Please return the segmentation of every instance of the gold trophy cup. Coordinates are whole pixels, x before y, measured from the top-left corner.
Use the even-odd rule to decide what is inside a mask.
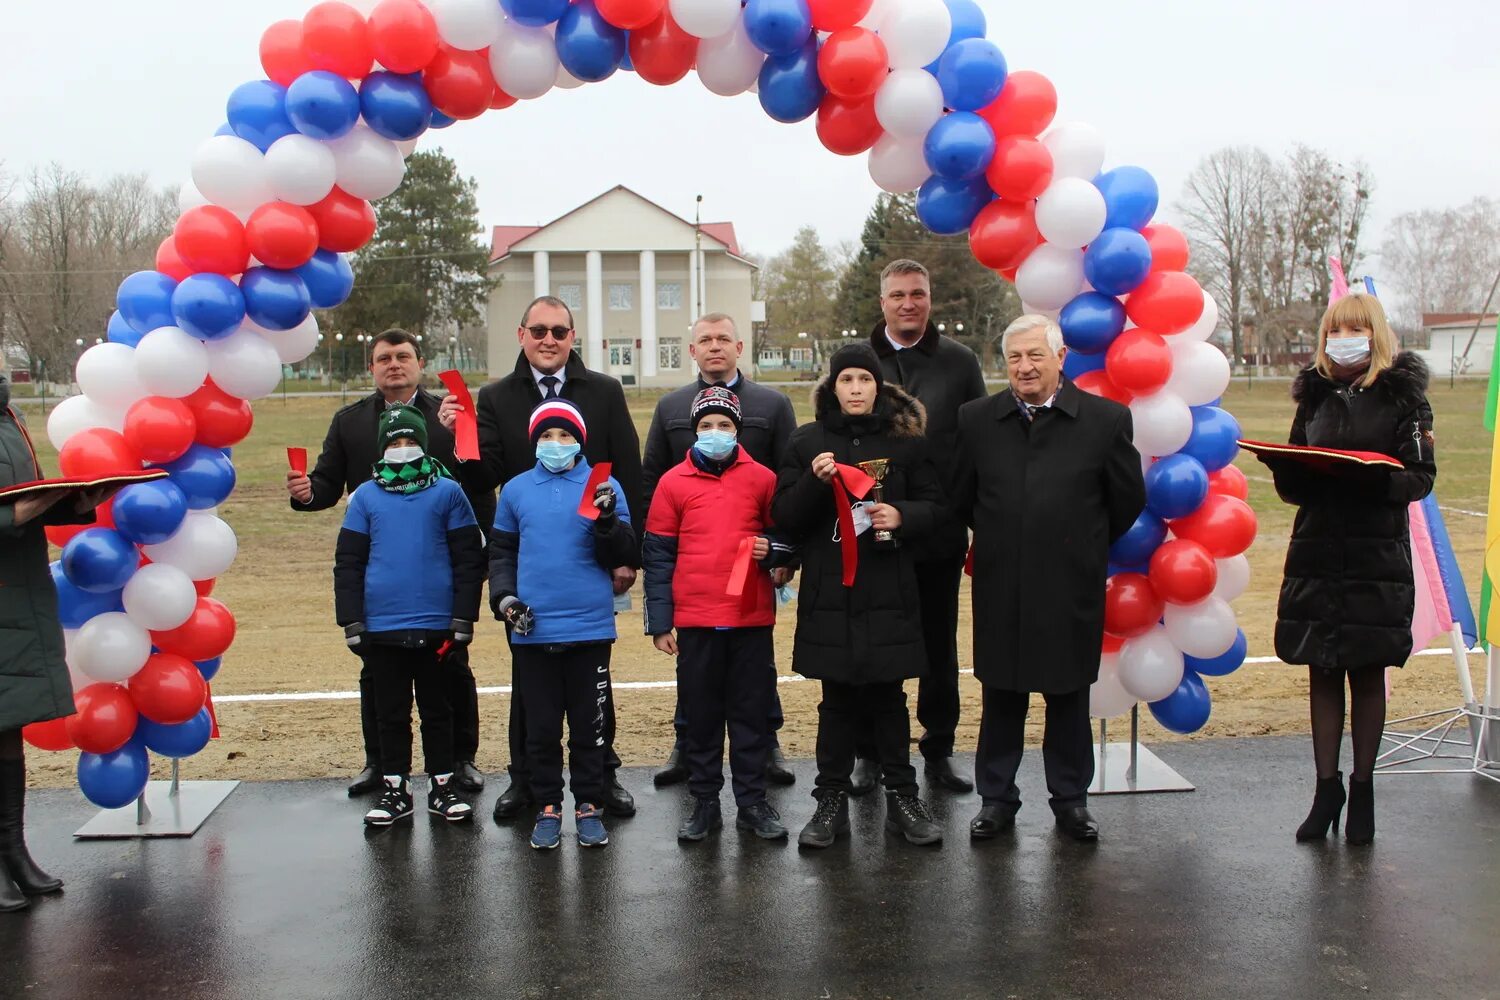
[[[883,480],[889,472],[890,459],[875,459],[859,462],[858,466],[875,481],[870,492],[870,499],[877,504],[883,503]],[[895,545],[895,539],[892,531],[883,529],[876,529],[874,537],[878,544]]]

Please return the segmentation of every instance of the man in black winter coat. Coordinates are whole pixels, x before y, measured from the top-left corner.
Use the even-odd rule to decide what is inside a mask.
[[[731,316],[723,313],[709,313],[699,318],[692,326],[689,352],[700,374],[697,380],[665,395],[658,401],[648,433],[642,470],[644,500],[638,522],[644,526],[651,498],[662,475],[681,462],[697,440],[690,413],[693,400],[701,390],[713,385],[723,385],[736,394],[742,416],[737,440],[753,460],[774,472],[797,422],[790,400],[777,390],[755,384],[738,371],[737,364],[744,347]],[[689,776],[683,754],[686,720],[679,700],[674,716],[676,739],[667,764],[653,776],[656,787],[663,787],[683,781]],[[773,709],[770,717],[772,744],[765,775],[776,784],[792,784],[796,778],[787,768],[775,734],[784,722],[779,696],[773,695]],[[779,586],[791,579],[792,569],[776,568],[772,580]]]
[[[492,490],[536,466],[536,452],[528,436],[528,417],[542,398],[556,396],[570,401],[582,414],[589,432],[582,453],[592,466],[609,461],[631,511],[641,510],[641,465],[639,440],[619,380],[588,369],[573,349],[577,337],[571,311],[561,299],[542,295],[528,306],[516,331],[521,352],[513,372],[481,388],[475,401],[480,453],[479,462],[461,463],[461,467],[475,466],[479,480]],[[513,818],[531,804],[526,762],[524,717],[518,696],[513,691],[509,721],[511,786],[496,800],[495,818]],[[607,742],[605,808],[614,815],[633,815],[634,800],[614,774],[621,763],[613,748],[615,725],[613,694],[606,701],[605,737]],[[451,431],[461,407],[454,397],[447,396],[439,408],[439,421]],[[613,570],[615,594],[626,593],[635,581],[638,566]],[[645,517],[635,521],[638,541]]]
[[[429,452],[457,478],[486,536],[495,513],[494,488],[484,484],[477,468],[466,470],[455,460],[452,430],[438,426],[439,398],[420,387],[424,362],[419,341],[405,330],[391,329],[376,336],[371,346],[371,370],[376,392],[337,411],[311,475],[288,470],[287,487],[293,511],[320,511],[333,507],[343,497],[371,478],[373,464],[381,457],[376,448],[376,431],[381,413],[390,406],[407,403],[421,412],[429,424]],[[442,661],[450,673],[447,689],[454,720],[454,752],[458,785],[465,791],[481,792],[484,778],[475,765],[479,736],[477,691],[466,646],[455,646]],[[366,760],[364,769],[348,791],[352,797],[382,788],[379,766],[378,726],[368,670],[360,669],[361,721]]]

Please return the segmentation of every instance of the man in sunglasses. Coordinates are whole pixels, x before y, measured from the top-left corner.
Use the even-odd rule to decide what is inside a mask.
[[[576,335],[572,314],[565,302],[551,295],[536,298],[524,312],[516,333],[521,350],[513,372],[481,388],[475,401],[483,482],[492,489],[535,467],[535,450],[527,434],[529,414],[543,398],[565,398],[581,412],[589,432],[582,451],[591,466],[609,461],[630,510],[641,510],[641,445],[619,381],[605,374],[589,370],[574,349]],[[516,817],[532,805],[526,768],[524,719],[518,697],[512,694],[509,724],[511,784],[496,802],[494,816],[498,821]],[[607,742],[605,809],[616,816],[634,814],[634,800],[614,775],[621,762],[614,751],[615,716],[612,692],[606,703],[605,737]],[[451,394],[444,399],[437,414],[443,426],[452,430],[461,407]],[[624,567],[613,571],[616,594],[629,590],[636,578],[636,568]]]

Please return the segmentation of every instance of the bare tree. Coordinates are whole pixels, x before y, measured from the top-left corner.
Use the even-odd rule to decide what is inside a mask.
[[[1489,198],[1477,198],[1464,205],[1454,208],[1401,213],[1392,220],[1379,254],[1387,284],[1400,292],[1401,307],[1397,311],[1397,323],[1409,329],[1420,329],[1422,313],[1464,313],[1482,310],[1489,287],[1500,269],[1500,202]]]

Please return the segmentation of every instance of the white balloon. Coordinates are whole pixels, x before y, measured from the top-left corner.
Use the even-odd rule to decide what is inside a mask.
[[[504,17],[500,4],[494,0],[424,0],[434,17],[439,36],[448,45],[461,50],[476,51],[490,46],[501,33]]]
[[[891,0],[874,0],[867,14],[857,22],[855,26],[878,32],[882,23],[887,15]]]
[[[158,631],[173,629],[185,623],[191,616],[196,605],[198,596],[192,580],[182,570],[170,565],[154,562],[138,569],[123,589],[122,597],[124,608],[130,618],[145,629]]]
[[[47,419],[46,429],[49,440],[57,450],[61,450],[68,440],[78,432],[93,427],[105,427],[122,432],[124,424],[124,411],[106,407],[83,394],[65,398],[57,405]]]
[[[184,180],[179,189],[177,201],[180,215],[193,208],[211,204],[209,200],[198,190],[191,180]]]
[[[78,629],[63,629],[63,634],[65,650],[65,662],[68,668],[72,689],[75,694],[91,684],[96,682],[78,668],[75,657]]]
[[[560,67],[554,38],[546,29],[507,22],[504,30],[490,48],[489,57],[491,69],[497,83],[508,94],[519,99],[534,99],[543,95],[556,84]]]
[[[895,69],[881,84],[875,94],[874,105],[876,116],[882,127],[890,135],[921,140],[943,115],[943,99],[941,87],[936,78],[925,69]]]
[[[887,49],[889,64],[892,69],[921,68],[939,58],[947,47],[952,28],[951,14],[942,0],[901,0],[899,4],[888,5],[878,32]]]
[[[1237,625],[1234,612],[1227,602],[1211,595],[1200,602],[1189,605],[1167,604],[1164,616],[1165,629],[1174,644],[1186,654],[1202,659],[1209,659],[1224,654],[1237,639]]]
[[[1023,315],[1038,315],[1056,322],[1060,319],[1060,309],[1048,309],[1033,305],[1033,304],[1023,301],[1021,307],[1021,311]]]
[[[297,326],[289,330],[281,331],[267,330],[247,320],[243,327],[248,328],[271,344],[283,364],[295,364],[305,359],[316,349],[318,343],[319,329],[315,314],[311,313]]]
[[[584,81],[572,75],[560,62],[558,68],[554,86],[558,88],[567,90],[576,89],[584,85]]]
[[[1190,406],[1205,405],[1222,396],[1229,384],[1231,373],[1228,359],[1220,349],[1211,344],[1177,337],[1166,339],[1172,353],[1172,373],[1165,388],[1177,394]]]
[[[396,145],[403,158],[409,158],[416,148],[418,143],[418,137],[412,139],[396,141]]]
[[[79,671],[95,681],[123,682],[140,670],[150,656],[151,640],[148,631],[123,612],[107,612],[91,618],[79,629],[72,648],[73,659]]]
[[[121,343],[105,342],[88,348],[79,358],[76,368],[76,378],[80,388],[88,397],[102,407],[123,410],[149,393],[135,374],[134,349]]]
[[[703,39],[699,45],[696,68],[700,80],[708,90],[721,96],[733,96],[744,92],[756,82],[766,55],[751,43],[741,17],[729,31],[721,35]]]
[[[134,358],[137,375],[150,394],[178,398],[190,395],[203,385],[209,369],[209,356],[205,343],[176,327],[161,327],[145,335],[137,345]]]
[[[266,338],[243,326],[228,336],[208,343],[209,366],[207,371],[218,387],[231,396],[247,400],[259,399],[273,392],[282,377],[282,360],[277,350]]]
[[[1102,135],[1090,124],[1079,122],[1070,122],[1053,126],[1042,137],[1042,142],[1053,156],[1053,176],[1079,178],[1090,181],[1100,172],[1104,161],[1105,149]]]
[[[1084,280],[1083,253],[1080,249],[1043,243],[1031,251],[1017,271],[1015,287],[1022,300],[1045,310],[1059,309],[1080,293]]]
[[[1250,582],[1251,572],[1249,561],[1245,555],[1240,554],[1229,558],[1217,559],[1217,582],[1212,596],[1226,602],[1234,601],[1245,592]]]
[[[1089,698],[1090,716],[1094,718],[1108,719],[1127,713],[1137,702],[1137,698],[1125,689],[1121,683],[1118,672],[1119,658],[1118,653],[1104,653],[1101,657],[1098,679],[1090,688]]]
[[[1219,312],[1216,301],[1204,290],[1204,309],[1199,319],[1187,330],[1174,336],[1179,340],[1190,341],[1205,341],[1209,340],[1217,328],[1219,320]]]
[[[669,0],[668,7],[672,17],[684,31],[701,39],[714,38],[729,32],[740,17],[741,9],[739,0]]]
[[[327,143],[302,134],[286,135],[275,141],[264,154],[263,162],[269,186],[278,199],[295,205],[310,205],[319,202],[329,194],[337,179],[338,169],[334,153]]]
[[[275,199],[275,194],[269,184],[262,154],[254,145],[235,136],[221,135],[212,137],[201,144],[194,153],[191,171],[192,180],[199,191],[213,203],[245,216],[262,204]]]
[[[337,185],[349,194],[370,201],[378,200],[394,192],[399,186],[405,174],[405,164],[400,152],[392,141],[379,135],[361,123],[344,135],[327,143],[335,158]]]
[[[922,139],[905,139],[892,135],[883,135],[868,154],[868,169],[871,177],[882,190],[894,193],[910,192],[918,189],[931,173],[925,158]]]
[[[1134,441],[1137,450],[1144,456],[1161,456],[1173,454],[1186,444],[1192,432],[1192,412],[1179,396],[1164,388],[1156,393],[1137,397],[1131,401]]]
[[[1181,682],[1184,672],[1183,656],[1162,625],[1157,625],[1150,631],[1140,636],[1125,640],[1118,653],[1118,678],[1124,689],[1139,700],[1148,702],[1160,700],[1173,693]]]
[[[143,546],[142,551],[152,562],[170,565],[180,569],[195,581],[215,578],[227,570],[233,562],[237,549],[237,540],[232,528],[210,511],[189,511],[178,531],[164,543]]]
[[[1103,195],[1090,181],[1074,177],[1055,178],[1038,199],[1036,205],[1035,218],[1039,232],[1048,243],[1062,247],[1081,248],[1093,241],[1102,231],[1108,213]]]

